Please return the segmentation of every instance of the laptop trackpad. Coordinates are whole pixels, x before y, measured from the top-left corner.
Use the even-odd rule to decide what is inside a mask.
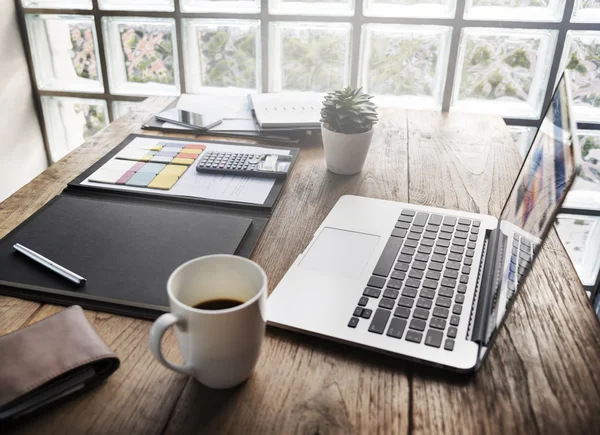
[[[299,267],[348,278],[358,278],[362,273],[379,241],[379,236],[332,228],[325,228],[311,247],[309,251],[304,257],[299,265]]]

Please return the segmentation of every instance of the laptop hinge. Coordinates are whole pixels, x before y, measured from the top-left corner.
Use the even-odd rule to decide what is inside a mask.
[[[498,268],[497,262],[497,258],[501,232],[498,227],[491,232],[487,249],[479,294],[472,333],[471,340],[480,344],[486,341],[486,336],[488,321],[495,290],[495,284],[494,286],[496,272]]]

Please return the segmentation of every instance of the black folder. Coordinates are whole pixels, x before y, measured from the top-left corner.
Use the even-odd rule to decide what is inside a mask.
[[[285,180],[276,182],[265,204],[258,205],[169,197],[139,192],[127,192],[83,185],[80,183],[136,136],[132,135],[126,141],[79,176],[60,194],[0,241],[0,293],[35,300],[66,305],[77,304],[86,308],[152,319],[169,310],[166,283],[169,276],[176,267],[193,258],[213,254],[233,254],[249,257],[265,226]],[[12,249],[17,242],[87,279],[86,286],[79,287]]]

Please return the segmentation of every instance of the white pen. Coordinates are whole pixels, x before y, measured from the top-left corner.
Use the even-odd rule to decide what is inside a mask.
[[[86,284],[86,279],[79,275],[61,266],[38,253],[18,243],[13,246],[14,249],[41,265],[76,284],[82,286]]]

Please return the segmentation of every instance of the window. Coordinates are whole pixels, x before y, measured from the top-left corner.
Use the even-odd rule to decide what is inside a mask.
[[[600,121],[600,0],[142,0],[21,0],[23,23],[27,32],[28,49],[41,103],[47,140],[54,161],[77,146],[88,136],[130,110],[147,96],[189,93],[239,94],[282,90],[323,92],[347,85],[360,86],[376,96],[378,105],[497,114],[505,118],[521,150],[527,149],[537,123],[564,68],[572,71],[576,114],[585,129],[596,129]]]

